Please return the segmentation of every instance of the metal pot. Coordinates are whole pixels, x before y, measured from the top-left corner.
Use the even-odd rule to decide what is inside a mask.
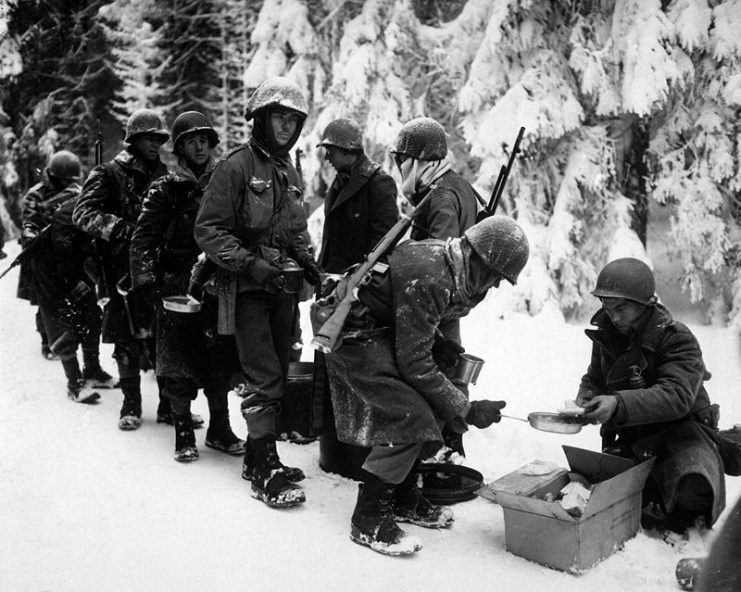
[[[290,259],[281,264],[281,278],[279,281],[279,285],[282,292],[292,294],[299,292],[303,288],[304,270],[294,261]]]
[[[462,352],[459,356],[459,361],[457,365],[454,379],[464,384],[475,384],[479,375],[484,362],[484,360],[476,356]]]
[[[584,422],[583,418],[579,416],[571,416],[554,413],[542,412],[534,412],[529,414],[527,420],[517,417],[502,414],[502,417],[527,422],[534,428],[541,431],[566,434],[571,434],[580,432]]]

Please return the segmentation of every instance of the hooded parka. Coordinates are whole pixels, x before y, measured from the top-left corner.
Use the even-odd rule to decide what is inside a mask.
[[[711,377],[705,366],[700,347],[694,335],[685,325],[674,320],[668,310],[659,303],[648,308],[642,325],[631,339],[626,339],[615,329],[604,308],[597,312],[590,322],[598,328],[584,331],[593,342],[590,365],[581,382],[580,393],[608,394],[617,397],[618,406],[611,419],[602,426],[603,448],[614,447],[635,459],[656,456],[649,483],[657,488],[666,511],[671,513],[676,502],[679,481],[684,475],[697,474],[705,477],[713,490],[714,500],[709,521],[713,524],[725,506],[725,489],[723,464],[716,447],[717,407],[711,404],[703,383]]]

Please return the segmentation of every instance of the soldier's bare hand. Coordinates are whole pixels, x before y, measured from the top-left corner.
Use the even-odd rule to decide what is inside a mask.
[[[609,395],[597,395],[590,400],[587,410],[583,417],[588,422],[594,424],[603,424],[611,418],[617,408],[617,400],[615,396]]]

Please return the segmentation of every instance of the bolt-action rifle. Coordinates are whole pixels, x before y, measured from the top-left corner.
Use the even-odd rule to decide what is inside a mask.
[[[103,259],[100,239],[94,238],[92,242],[96,269],[95,288],[97,303],[102,309],[107,305],[110,299],[105,263]],[[96,139],[94,146],[95,166],[103,164],[103,139],[99,118],[96,122]]]
[[[341,344],[339,339],[344,323],[356,298],[356,289],[372,280],[371,272],[381,258],[394,247],[403,236],[411,225],[413,213],[403,214],[393,227],[385,234],[357,268],[341,279],[330,295],[315,302],[312,306],[312,315],[321,326],[312,340],[311,345],[316,349],[324,353],[329,353],[335,350]],[[417,205],[415,210],[423,207],[428,200],[432,192],[430,191]]]
[[[50,232],[51,224],[49,224],[42,229],[21,251],[11,263],[9,267],[0,275],[0,280],[4,277],[15,267],[36,257],[36,256]]]
[[[520,144],[526,128],[521,127],[511,152],[506,166],[502,166],[494,187],[489,203],[478,213],[476,221],[479,222],[484,219],[495,214],[497,208],[514,161],[520,149]]]

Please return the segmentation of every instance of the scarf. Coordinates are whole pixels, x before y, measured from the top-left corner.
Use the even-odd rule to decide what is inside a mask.
[[[402,191],[412,204],[416,205],[421,197],[431,185],[451,169],[451,163],[446,159],[431,161],[421,161],[414,158],[409,158],[401,165],[402,187]]]

